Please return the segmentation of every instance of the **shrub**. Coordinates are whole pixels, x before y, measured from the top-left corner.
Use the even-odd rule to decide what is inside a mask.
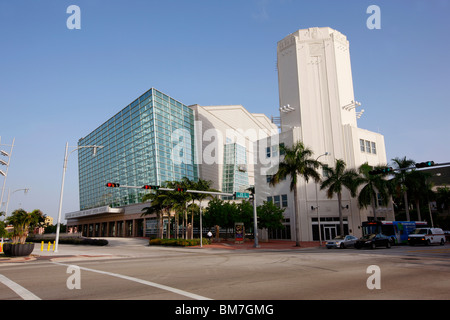
[[[200,239],[152,239],[149,241],[149,245],[154,245],[175,246],[184,246],[182,247],[189,246],[196,246],[200,245]],[[208,244],[208,240],[204,238],[203,239],[203,244]]]
[[[63,244],[82,245],[86,245],[103,246],[108,245],[108,241],[106,239],[102,239],[80,238],[60,238],[59,240],[59,244]],[[27,240],[31,242],[36,242],[40,243],[42,240],[45,243],[51,242],[52,243],[56,240],[54,239],[42,239],[28,238]]]

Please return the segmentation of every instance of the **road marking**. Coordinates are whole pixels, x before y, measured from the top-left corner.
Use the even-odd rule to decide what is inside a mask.
[[[25,300],[41,300],[41,299],[23,287],[4,276],[0,274],[0,282],[7,286],[22,298]]]
[[[123,279],[131,281],[150,286],[157,288],[175,293],[181,295],[197,300],[212,300],[212,299],[195,294],[182,290],[167,286],[137,278],[132,277],[114,273],[98,270],[88,268],[79,266],[76,266],[83,270],[103,274]],[[73,266],[73,264],[67,264],[56,262],[51,263],[64,266]]]

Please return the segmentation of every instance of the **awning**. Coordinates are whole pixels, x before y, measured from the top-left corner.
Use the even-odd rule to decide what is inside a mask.
[[[96,215],[100,214],[117,213],[123,213],[125,209],[121,208],[112,208],[108,206],[102,206],[104,207],[100,207],[86,210],[73,212],[65,214],[65,220],[78,218],[82,217]]]

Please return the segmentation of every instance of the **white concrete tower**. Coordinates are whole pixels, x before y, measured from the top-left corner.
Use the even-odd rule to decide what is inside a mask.
[[[314,152],[313,158],[320,158],[321,162],[331,167],[335,166],[335,159],[343,159],[349,168],[356,169],[366,161],[371,165],[386,164],[386,155],[384,138],[381,134],[358,128],[357,123],[359,103],[355,102],[349,47],[349,42],[344,34],[328,27],[297,30],[277,43],[277,62],[279,82],[279,96],[281,127],[280,142],[290,145],[300,140]],[[337,197],[329,200],[325,191],[318,190],[319,186],[312,182],[307,183],[300,178],[298,185],[298,206],[300,214],[298,221],[301,231],[301,240],[317,240],[319,212],[323,239],[328,239],[337,233],[338,204]],[[371,208],[361,210],[357,204],[357,200],[351,197],[346,188],[342,194],[344,223],[350,234],[361,235],[361,222],[374,215]],[[284,215],[290,219],[291,233],[293,233],[294,219],[291,203],[293,196],[288,187],[288,183],[281,183],[274,187],[267,186],[261,178],[259,182],[261,194],[259,201],[286,194],[289,202]],[[393,210],[391,205],[386,208],[377,207],[377,216],[389,220],[393,219]],[[330,156],[322,156],[327,151]]]
[[[330,152],[334,158],[346,158],[342,126],[347,125],[357,127],[355,107],[349,48],[349,43],[346,37],[339,32],[328,27],[298,30],[279,41],[277,46],[278,62],[279,90],[281,125],[281,130],[286,131],[294,127],[301,127],[301,138],[306,145],[313,149],[316,154],[321,154],[326,151]]]

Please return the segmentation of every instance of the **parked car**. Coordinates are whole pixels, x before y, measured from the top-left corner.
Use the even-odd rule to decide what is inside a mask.
[[[348,235],[344,236],[338,236],[336,237],[332,240],[327,241],[326,246],[328,249],[335,248],[342,248],[353,247],[358,238],[351,235]]]
[[[418,228],[411,233],[408,237],[408,243],[411,245],[420,244],[424,244],[428,245],[432,244],[436,244],[445,245],[445,236],[444,231],[440,228]]]
[[[377,247],[384,247],[389,248],[391,247],[391,243],[390,238],[380,233],[376,234],[369,234],[364,236],[357,240],[355,244],[355,248],[360,249],[364,247],[368,247],[372,249],[374,249]]]
[[[450,231],[444,231],[445,237],[447,242],[450,242]]]

